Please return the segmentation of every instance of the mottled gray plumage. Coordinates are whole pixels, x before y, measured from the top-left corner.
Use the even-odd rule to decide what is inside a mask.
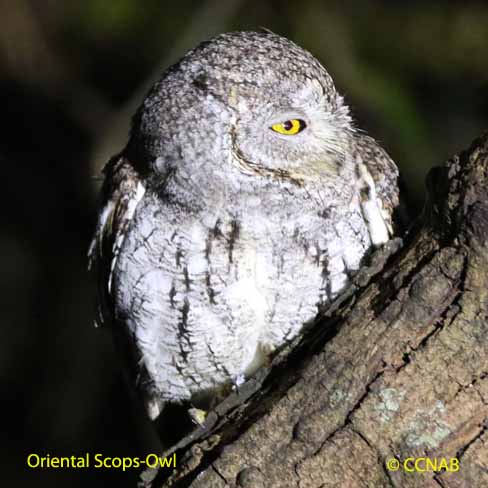
[[[278,348],[298,334],[304,324],[315,317],[319,308],[341,292],[373,246],[384,244],[392,234],[392,214],[398,203],[398,172],[393,162],[374,140],[354,130],[349,111],[327,72],[311,54],[284,38],[265,32],[241,32],[221,35],[198,46],[165,72],[149,93],[135,116],[129,144],[105,169],[102,210],[90,254],[101,264],[104,312],[133,349],[150,418],[156,418],[165,402],[198,401],[248,377]],[[289,120],[300,120],[305,129],[294,135],[283,135],[270,127]]]

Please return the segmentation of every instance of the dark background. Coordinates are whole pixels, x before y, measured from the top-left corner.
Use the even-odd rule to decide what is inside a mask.
[[[423,181],[427,170],[466,146],[488,127],[488,3],[481,1],[349,1],[300,0],[290,1],[230,0],[161,2],[154,0],[14,1],[0,0],[0,87],[2,99],[0,149],[4,219],[0,238],[3,335],[0,344],[0,373],[2,392],[2,486],[45,486],[68,482],[70,487],[131,486],[130,476],[119,471],[27,470],[26,455],[32,453],[69,456],[88,452],[119,456],[140,455],[136,437],[137,427],[108,333],[93,327],[94,278],[87,273],[86,253],[96,217],[97,174],[106,159],[124,145],[131,115],[151,81],[168,65],[196,43],[221,31],[267,27],[309,49],[327,68],[353,109],[358,125],[380,140],[401,168],[410,194],[412,211],[420,210],[423,199]]]

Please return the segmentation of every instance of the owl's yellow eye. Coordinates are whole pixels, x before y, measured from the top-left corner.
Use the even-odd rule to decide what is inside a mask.
[[[271,125],[271,129],[283,135],[293,135],[297,134],[303,130],[306,126],[305,122],[300,119],[291,119],[284,122]]]

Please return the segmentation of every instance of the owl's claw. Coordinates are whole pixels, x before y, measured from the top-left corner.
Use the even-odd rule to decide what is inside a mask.
[[[204,410],[196,408],[189,408],[188,413],[194,423],[200,426],[202,426],[207,418],[208,412]]]
[[[234,379],[232,389],[235,390],[236,390],[246,382],[246,378],[244,374],[243,374],[236,376]]]

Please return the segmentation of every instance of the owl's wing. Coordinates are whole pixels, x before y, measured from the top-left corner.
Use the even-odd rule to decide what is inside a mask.
[[[89,267],[96,264],[99,277],[99,309],[102,322],[106,314],[105,309],[111,294],[113,272],[122,244],[138,203],[142,198],[145,192],[145,188],[138,173],[128,159],[120,155],[111,159],[103,169],[104,179],[102,190],[102,207],[95,232],[88,253]]]
[[[399,172],[397,166],[383,148],[371,137],[358,133],[355,138],[355,144],[354,153],[356,157],[357,166],[360,179],[360,197],[365,217],[370,225],[373,244],[381,244],[393,236],[397,227],[394,217],[399,205]]]

